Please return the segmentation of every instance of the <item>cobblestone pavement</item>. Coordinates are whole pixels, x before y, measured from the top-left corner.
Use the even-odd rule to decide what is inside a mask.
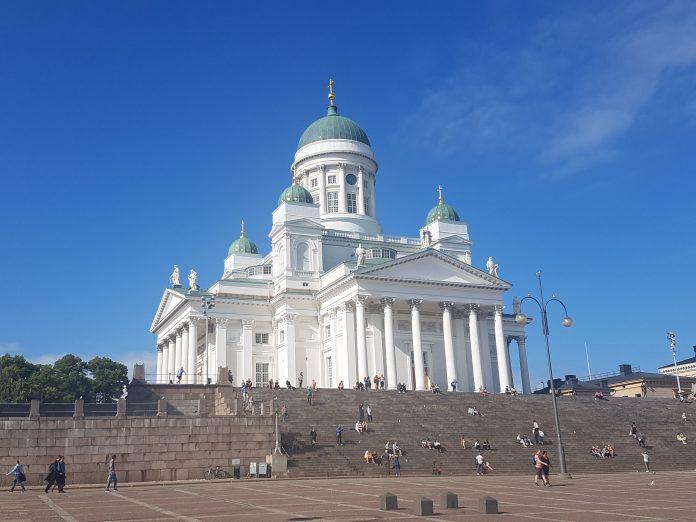
[[[362,521],[380,519],[401,520],[416,519],[439,520],[550,520],[563,521],[696,520],[696,473],[673,472],[656,474],[636,473],[580,476],[567,480],[552,477],[554,484],[551,488],[535,487],[531,477],[497,476],[475,477],[411,477],[372,479],[350,479],[208,482],[154,486],[121,487],[118,492],[107,493],[97,488],[67,489],[65,494],[46,494],[33,488],[25,493],[3,491],[0,497],[0,519],[7,521],[41,521],[176,520],[190,521],[225,520],[247,521],[316,520]],[[482,516],[477,511],[478,498],[489,495],[499,500],[500,516]],[[416,517],[415,500],[421,496],[433,499],[435,515],[427,517]],[[398,495],[398,511],[380,511],[379,495],[387,491]],[[460,509],[447,509],[440,505],[440,495],[449,490],[459,495]]]

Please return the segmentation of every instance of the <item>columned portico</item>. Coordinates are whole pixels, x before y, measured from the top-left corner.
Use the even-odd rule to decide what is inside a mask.
[[[494,329],[497,359],[500,388],[500,392],[504,392],[506,388],[510,388],[511,384],[509,379],[510,371],[509,372],[510,365],[503,327],[503,320],[502,316],[503,310],[503,306],[496,306],[494,312]]]
[[[422,348],[420,314],[419,306],[423,303],[422,299],[412,299],[408,301],[411,308],[411,323],[414,364],[414,378],[417,391],[425,390],[425,372]]]
[[[193,384],[198,382],[196,362],[197,358],[198,322],[197,318],[193,317],[190,317],[188,326],[189,336],[189,346],[187,354],[188,356],[187,362],[188,368],[187,383]]]
[[[469,328],[470,342],[474,383],[474,391],[478,392],[480,388],[484,386],[484,374],[482,365],[482,361],[479,338],[478,317],[478,305],[469,305]]]
[[[515,339],[517,340],[519,355],[520,370],[521,376],[523,393],[527,394],[531,393],[531,388],[529,378],[528,362],[527,359],[525,343],[526,343],[526,336],[519,336]]]
[[[396,348],[394,343],[393,320],[393,310],[394,298],[388,297],[382,299],[384,314],[384,332],[387,370],[386,383],[388,389],[396,389],[397,384],[396,361]]]
[[[447,378],[446,389],[451,389],[451,383],[457,380],[457,375],[452,332],[452,308],[453,304],[449,302],[442,302],[440,305],[442,310],[445,359]]]
[[[355,311],[356,333],[356,341],[358,372],[358,380],[362,380],[364,377],[368,377],[366,341],[365,320],[365,314],[364,307],[367,297],[360,295],[355,298]]]

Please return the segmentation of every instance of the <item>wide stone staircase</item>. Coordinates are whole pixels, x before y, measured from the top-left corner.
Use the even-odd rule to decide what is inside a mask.
[[[537,420],[546,436],[545,449],[549,451],[554,471],[559,472],[557,447],[551,397],[535,395],[525,396],[490,395],[485,397],[471,393],[448,393],[435,395],[427,392],[409,392],[403,395],[393,391],[316,390],[312,407],[306,401],[306,390],[286,390],[252,389],[253,402],[273,403],[278,412],[284,403],[290,412],[288,422],[280,422],[282,444],[289,454],[289,475],[297,477],[355,476],[378,476],[388,473],[387,466],[363,463],[362,457],[366,448],[383,455],[385,442],[397,440],[405,454],[401,459],[402,474],[430,474],[435,465],[442,467],[443,474],[473,474],[476,451],[470,448],[475,439],[490,441],[493,450],[482,452],[496,473],[529,474],[533,472],[530,459],[536,447],[525,448],[516,442],[517,433],[523,433],[532,438],[532,421]],[[591,398],[577,396],[559,398],[558,402],[568,469],[572,473],[597,473],[638,470],[643,471],[641,449],[628,432],[632,421],[646,437],[653,469],[696,470],[696,455],[691,444],[684,445],[676,440],[678,430],[692,438],[696,406],[666,399],[636,398],[612,398],[608,401],[596,401]],[[366,433],[358,434],[354,429],[360,403],[371,406],[374,420]],[[221,387],[217,390],[222,403],[227,403],[227,411],[236,411],[231,405],[236,399],[241,407],[239,388]],[[615,445],[616,457],[612,459],[598,459],[590,455],[591,445],[602,446],[609,443]],[[420,448],[420,440],[426,437],[439,440],[445,449],[444,453]],[[343,446],[335,445],[335,428],[339,422],[343,427]],[[318,446],[311,447],[309,433],[313,425],[318,433]],[[469,406],[476,406],[483,415],[473,416],[466,414]],[[469,447],[465,450],[460,444],[460,436],[465,436]],[[687,413],[687,421],[682,420],[682,411]]]

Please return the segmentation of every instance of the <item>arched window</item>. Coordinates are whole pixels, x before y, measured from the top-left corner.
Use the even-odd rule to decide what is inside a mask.
[[[307,243],[303,242],[297,245],[296,250],[296,269],[298,270],[307,271],[311,270],[311,265],[310,252]]]

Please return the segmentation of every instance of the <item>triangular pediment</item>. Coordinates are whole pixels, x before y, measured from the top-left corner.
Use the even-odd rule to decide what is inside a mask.
[[[377,266],[361,269],[356,274],[357,278],[363,277],[399,281],[411,281],[504,289],[511,288],[510,284],[444,253],[432,249],[428,249]]]
[[[154,332],[161,323],[171,314],[183,304],[186,300],[185,296],[181,295],[181,294],[170,289],[166,289],[160,301],[157,311],[150,328],[150,332]]]
[[[308,218],[304,218],[291,219],[284,221],[275,223],[269,233],[271,237],[280,229],[285,228],[290,228],[294,229],[301,228],[322,229],[323,227],[320,220],[316,220]]]

